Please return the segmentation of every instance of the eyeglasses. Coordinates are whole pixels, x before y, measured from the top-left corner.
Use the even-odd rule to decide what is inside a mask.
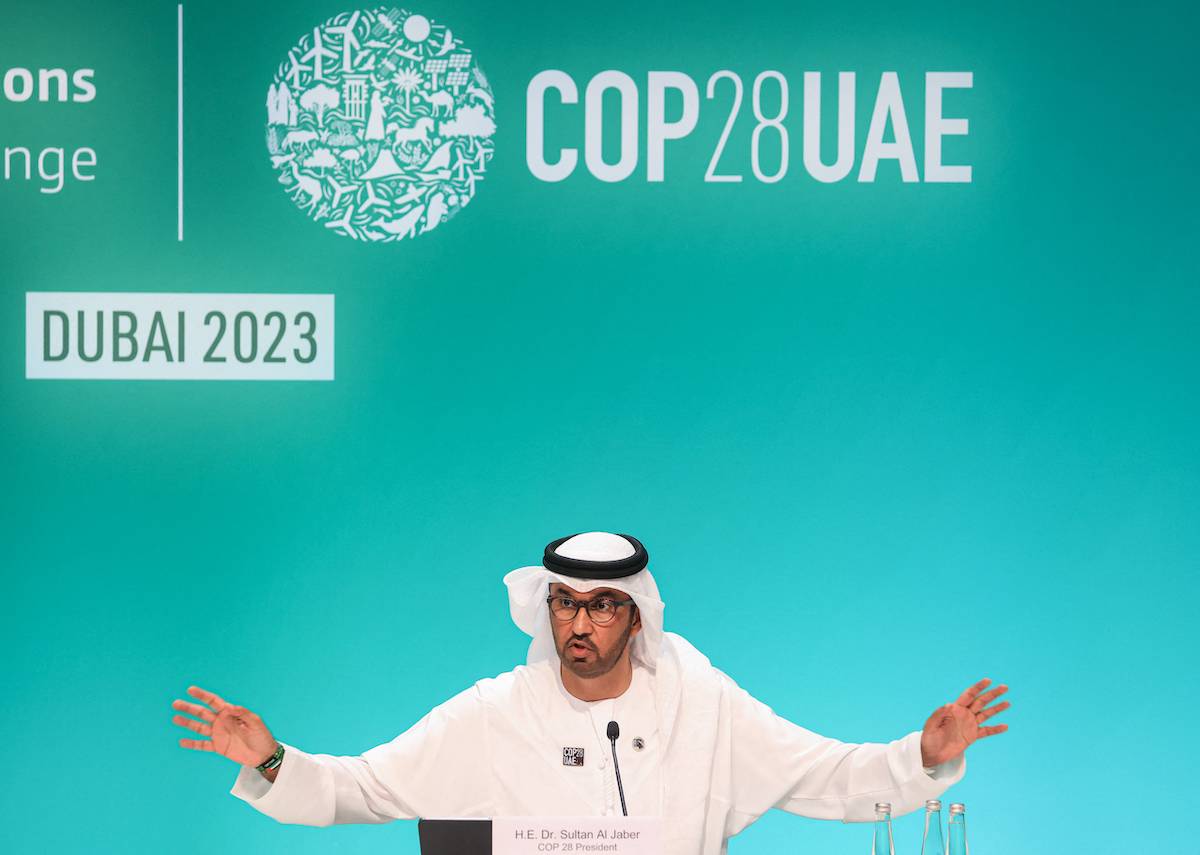
[[[581,601],[562,595],[549,595],[546,600],[556,621],[566,622],[574,620],[580,608],[586,608],[588,615],[592,622],[598,625],[605,625],[611,623],[616,616],[620,607],[634,603],[633,599],[618,600],[605,596],[585,601]]]

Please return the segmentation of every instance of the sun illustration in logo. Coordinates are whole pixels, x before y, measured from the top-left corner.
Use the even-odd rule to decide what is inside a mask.
[[[279,66],[267,93],[267,148],[278,179],[299,208],[328,229],[360,241],[393,241],[426,233],[454,215],[470,201],[494,151],[494,100],[490,85],[471,54],[449,28],[418,14],[387,7],[339,14],[304,35]]]

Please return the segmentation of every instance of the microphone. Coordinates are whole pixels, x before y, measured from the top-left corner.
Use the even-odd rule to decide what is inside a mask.
[[[619,737],[619,724],[615,721],[610,721],[607,726],[607,735],[611,744],[614,767],[623,814],[628,817],[617,757],[616,746],[616,741]]]

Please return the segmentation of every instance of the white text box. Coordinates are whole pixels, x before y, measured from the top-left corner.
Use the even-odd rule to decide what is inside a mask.
[[[330,294],[230,294],[100,292],[26,292],[26,378],[33,379],[200,380],[332,380],[334,376],[334,296]]]
[[[586,816],[582,817],[497,817],[492,820],[492,855],[620,855],[661,855],[661,817]]]

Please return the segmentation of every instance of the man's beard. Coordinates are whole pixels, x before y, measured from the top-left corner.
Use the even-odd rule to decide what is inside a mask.
[[[630,620],[622,634],[606,657],[601,655],[591,638],[572,635],[567,637],[557,651],[562,665],[578,677],[589,678],[601,676],[611,671],[619,661],[629,641],[634,621]],[[596,654],[596,660],[589,662],[576,661],[567,649],[571,643],[577,641],[587,646]]]

